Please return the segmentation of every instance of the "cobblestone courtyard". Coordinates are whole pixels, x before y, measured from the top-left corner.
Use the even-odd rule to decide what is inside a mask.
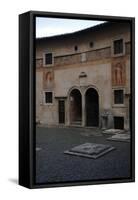
[[[130,178],[130,144],[131,143],[127,142],[110,141],[106,139],[111,135],[106,135],[101,133],[101,130],[92,128],[91,129],[81,128],[56,128],[37,127],[36,130],[36,183],[64,182],[95,180],[111,179],[120,178]],[[69,150],[74,147],[85,143],[94,143],[112,145],[116,149],[96,159],[87,158],[83,157],[64,154],[64,151]]]

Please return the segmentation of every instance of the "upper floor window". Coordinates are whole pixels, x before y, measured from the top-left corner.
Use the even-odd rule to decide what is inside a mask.
[[[78,46],[76,46],[78,45],[74,46],[74,50],[77,51],[78,50]]]
[[[52,92],[45,92],[45,103],[48,104],[52,104],[53,102],[53,96]]]
[[[119,54],[123,54],[124,51],[123,47],[124,49],[123,40],[124,39],[120,39],[118,40],[114,40],[113,45],[113,47],[114,55]]]
[[[123,89],[118,89],[120,90],[114,90],[114,104],[123,104],[124,102],[124,93]]]
[[[92,48],[94,45],[94,43],[92,42],[89,43],[90,48]]]
[[[53,57],[52,53],[46,53],[44,56],[44,65],[52,65],[53,63]]]

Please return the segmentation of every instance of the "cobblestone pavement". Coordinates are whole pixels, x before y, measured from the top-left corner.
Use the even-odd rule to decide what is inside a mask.
[[[36,183],[66,182],[78,181],[111,179],[122,178],[128,178],[130,175],[130,143],[123,142],[109,141],[106,139],[109,135],[102,134],[100,130],[93,128],[89,129],[83,128],[60,128],[52,127],[48,128],[44,127],[37,127],[36,130]],[[64,154],[64,151],[69,150],[76,146],[87,142],[92,143],[105,144],[109,144],[116,148],[114,151],[110,152],[99,158],[94,160],[94,159],[75,156]]]

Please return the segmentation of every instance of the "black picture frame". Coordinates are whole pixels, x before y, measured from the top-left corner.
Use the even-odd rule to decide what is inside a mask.
[[[92,15],[83,14],[63,13],[46,12],[34,11],[30,11],[19,15],[19,185],[29,188],[39,188],[52,187],[67,186],[84,185],[101,184],[110,183],[114,183],[135,182],[135,17],[120,17],[114,16]],[[35,105],[35,69],[35,17],[50,17],[71,19],[104,20],[115,22],[129,22],[131,26],[131,43],[132,41],[131,50],[131,89],[132,93],[131,100],[131,137],[131,161],[130,165],[131,169],[131,175],[129,178],[121,179],[122,178],[108,180],[86,181],[69,182],[41,184],[35,184],[35,168],[36,170],[35,157],[36,152],[35,149],[35,141],[36,137],[35,132],[35,114],[36,110]]]

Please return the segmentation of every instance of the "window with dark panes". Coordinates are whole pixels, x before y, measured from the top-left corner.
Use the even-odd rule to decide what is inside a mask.
[[[52,103],[53,101],[52,96],[52,92],[45,92],[45,103]]]
[[[114,128],[117,129],[124,129],[124,117],[116,117],[118,116],[114,117]]]
[[[114,103],[117,104],[123,104],[124,102],[124,97],[123,90],[114,90]]]
[[[119,54],[123,53],[123,39],[118,39],[120,40],[115,40],[114,43],[114,54]]]
[[[93,42],[90,42],[89,45],[91,48],[95,45],[94,44]]]
[[[45,65],[49,65],[52,64],[52,53],[49,53],[45,54]]]
[[[76,52],[78,50],[78,46],[75,46],[74,49]]]

